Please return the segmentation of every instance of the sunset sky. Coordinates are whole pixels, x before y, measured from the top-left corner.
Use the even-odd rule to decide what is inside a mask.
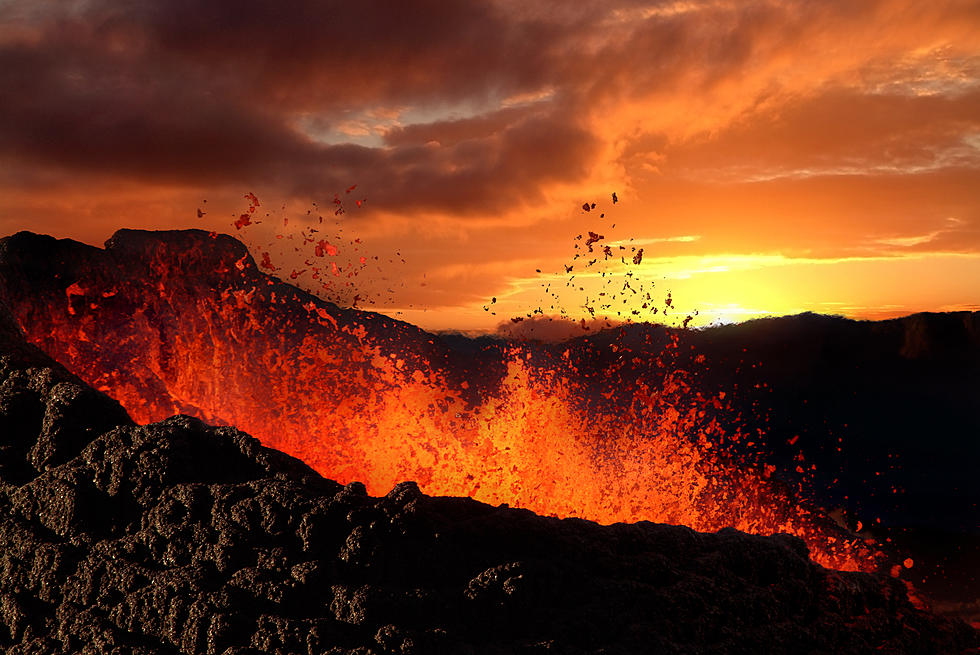
[[[340,268],[350,270],[354,238],[370,264],[353,282],[382,310],[428,328],[486,329],[554,302],[541,285],[562,289],[561,306],[572,317],[584,316],[583,299],[611,277],[631,274],[663,297],[670,290],[679,316],[698,310],[700,323],[806,310],[874,319],[927,310],[980,309],[980,4],[975,0],[778,2],[460,1],[360,2],[0,0],[0,236],[27,229],[99,245],[121,227],[156,229],[196,227],[233,234],[259,252],[270,251],[281,277],[306,268],[313,249],[299,235],[314,224],[339,247]],[[641,264],[604,262],[605,279],[572,260],[590,229],[610,244],[645,249]],[[255,224],[239,230],[232,224],[247,207],[246,192],[261,198]],[[334,220],[334,194],[339,193],[348,211]]]

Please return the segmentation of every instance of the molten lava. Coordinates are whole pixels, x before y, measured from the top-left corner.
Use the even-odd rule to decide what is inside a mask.
[[[788,532],[804,538],[817,562],[840,569],[872,569],[880,556],[872,546],[849,536],[828,519],[799,505],[765,470],[743,463],[732,448],[742,436],[724,433],[717,418],[727,410],[721,397],[706,398],[691,386],[687,372],[672,368],[673,339],[637,350],[612,342],[612,366],[589,370],[590,351],[581,347],[553,350],[530,344],[488,346],[477,352],[459,353],[418,329],[376,314],[339,309],[261,272],[239,241],[202,232],[148,233],[120,231],[103,250],[21,234],[7,240],[6,296],[29,339],[93,386],[116,398],[138,422],[153,422],[179,412],[239,428],[304,461],[325,476],[343,482],[362,480],[373,495],[385,494],[396,482],[415,479],[426,494],[468,496],[490,503],[505,503],[549,515],[582,517],[604,523],[647,520],[712,531],[728,526],[758,534]]]

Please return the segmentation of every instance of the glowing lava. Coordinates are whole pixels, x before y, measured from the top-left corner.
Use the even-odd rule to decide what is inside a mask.
[[[762,470],[739,463],[730,448],[741,436],[722,433],[717,417],[726,408],[719,398],[706,398],[690,387],[685,372],[671,369],[670,345],[633,352],[615,343],[617,365],[592,376],[581,374],[584,352],[552,352],[530,345],[491,346],[476,354],[455,353],[431,335],[379,315],[340,309],[262,273],[238,241],[201,232],[147,233],[120,231],[103,250],[24,234],[7,239],[2,277],[6,295],[29,339],[92,385],[117,399],[138,422],[157,421],[178,412],[238,427],[269,445],[301,458],[325,476],[343,482],[362,480],[372,494],[384,494],[399,480],[416,480],[427,494],[469,496],[488,503],[507,503],[543,514],[580,517],[603,522],[650,520],[712,531],[728,526],[755,533],[789,532],[805,538],[816,561],[840,569],[872,569],[878,553],[860,540],[848,538],[833,522],[800,506]]]

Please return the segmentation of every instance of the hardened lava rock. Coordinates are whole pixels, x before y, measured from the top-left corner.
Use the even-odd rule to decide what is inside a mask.
[[[488,506],[469,499],[427,497],[408,481],[381,498],[370,498],[358,482],[342,486],[231,427],[212,427],[182,415],[148,426],[134,426],[118,404],[86,386],[18,337],[16,325],[0,317],[0,638],[0,650],[8,654],[283,654],[542,653],[957,653],[977,648],[979,636],[969,626],[914,609],[900,581],[863,574],[831,572],[812,563],[801,540],[786,536],[758,537],[726,529],[714,535],[652,523],[602,526],[584,520],[543,518],[524,510]]]

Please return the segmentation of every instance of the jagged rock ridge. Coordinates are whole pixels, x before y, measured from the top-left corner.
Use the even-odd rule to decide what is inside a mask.
[[[542,518],[523,510],[490,507],[468,499],[426,497],[410,482],[398,486],[383,498],[369,498],[357,482],[343,487],[235,429],[211,427],[185,416],[146,426],[134,426],[117,403],[92,390],[35,349],[22,342],[0,306],[0,643],[5,653],[226,653],[713,653],[965,652],[978,646],[978,633],[963,624],[914,610],[898,580],[828,571],[809,562],[803,542],[787,536],[759,537],[726,530],[714,535],[649,523],[603,527],[583,520]]]

